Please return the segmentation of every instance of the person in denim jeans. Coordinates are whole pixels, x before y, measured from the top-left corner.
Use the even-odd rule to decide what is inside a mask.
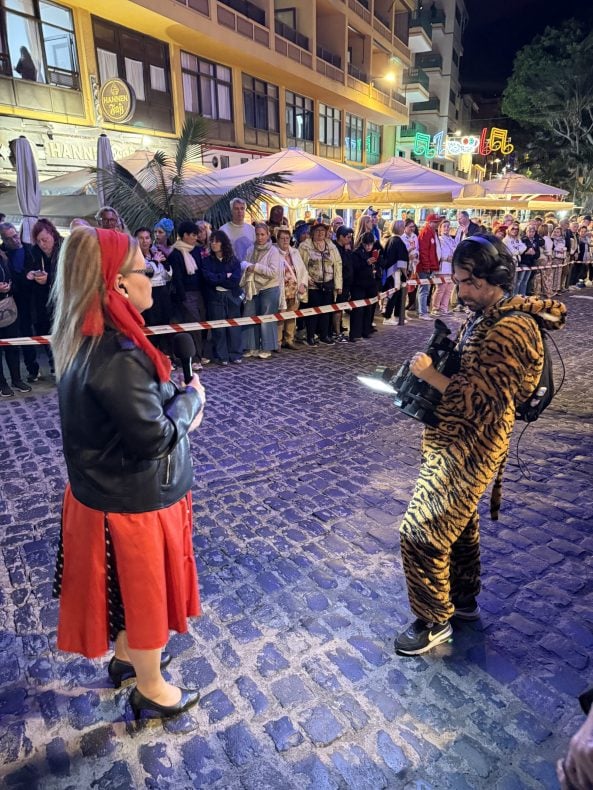
[[[245,290],[246,299],[244,313],[244,317],[251,316],[273,314],[283,307],[283,265],[277,246],[272,243],[268,226],[265,222],[257,222],[255,226],[255,244],[247,251],[246,260],[242,262],[243,274],[241,283]],[[271,322],[262,324],[250,325],[243,328],[243,344],[246,357],[256,356],[262,359],[270,358],[273,351],[278,351],[278,331],[276,323]]]
[[[417,267],[417,274],[422,279],[428,278],[439,270],[440,266],[441,250],[440,240],[437,233],[438,226],[443,218],[436,214],[428,214],[426,222],[419,235],[419,259]],[[418,289],[418,317],[425,320],[432,320],[429,311],[428,305],[431,288],[431,284],[421,284]]]
[[[202,274],[204,281],[208,320],[240,318],[242,299],[242,291],[239,284],[241,279],[241,264],[234,254],[230,240],[223,231],[214,231],[210,237],[210,255],[202,259]],[[224,366],[242,361],[242,337],[241,326],[220,328],[212,330],[214,358]]]

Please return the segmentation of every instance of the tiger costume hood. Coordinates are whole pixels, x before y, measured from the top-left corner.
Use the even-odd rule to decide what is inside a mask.
[[[517,295],[502,300],[484,311],[483,315],[485,320],[495,323],[507,313],[518,311],[533,315],[538,319],[543,329],[550,331],[563,327],[566,322],[566,306],[558,300],[542,298],[536,296],[524,297]]]

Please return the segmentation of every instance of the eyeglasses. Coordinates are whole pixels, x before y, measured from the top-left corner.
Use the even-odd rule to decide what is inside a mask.
[[[131,273],[135,273],[142,274],[151,279],[153,278],[155,271],[151,268],[144,268],[146,269],[141,269],[131,270],[130,274]]]

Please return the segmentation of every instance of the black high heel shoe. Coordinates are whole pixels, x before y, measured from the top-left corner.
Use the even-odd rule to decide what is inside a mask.
[[[158,713],[160,718],[170,718],[179,714],[185,711],[196,704],[200,698],[198,690],[180,688],[181,694],[181,699],[177,704],[170,706],[161,705],[147,698],[134,687],[129,698],[129,702],[136,721],[140,719],[142,711],[150,711]]]
[[[115,688],[119,688],[124,680],[128,680],[135,677],[136,675],[133,665],[129,662],[121,660],[113,656],[108,665],[108,675]],[[164,651],[161,655],[160,670],[165,668],[172,662],[172,655]]]

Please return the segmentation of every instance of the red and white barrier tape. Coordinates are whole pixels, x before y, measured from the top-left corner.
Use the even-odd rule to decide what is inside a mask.
[[[291,311],[287,310],[265,315],[178,324],[158,325],[144,328],[147,335],[157,335],[193,331],[204,331],[222,328],[276,323],[285,320],[341,311],[348,309],[354,309],[378,303],[381,299],[386,298],[399,291],[399,286],[380,293],[375,297],[355,300]],[[26,337],[0,339],[0,346],[15,346],[48,345],[51,341],[51,336],[32,336]],[[408,277],[404,285],[409,286],[442,284],[451,282],[451,277],[447,275],[433,275],[428,278]],[[517,271],[549,269],[560,267],[564,264],[553,264],[548,266],[530,267],[520,267]]]

